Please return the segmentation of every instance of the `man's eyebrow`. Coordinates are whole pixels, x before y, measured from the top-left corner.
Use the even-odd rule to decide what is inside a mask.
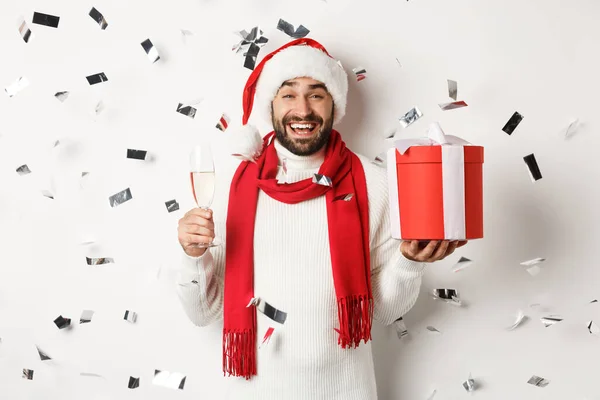
[[[318,84],[313,84],[309,85],[309,89],[312,90],[318,89],[322,89],[328,92],[326,85],[322,83],[316,83]],[[290,87],[294,87],[298,86],[299,83],[295,81],[284,81],[281,86],[281,88],[285,87],[286,86]]]

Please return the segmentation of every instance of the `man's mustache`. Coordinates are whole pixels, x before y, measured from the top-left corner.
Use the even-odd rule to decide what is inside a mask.
[[[286,125],[293,122],[312,122],[320,124],[324,123],[323,122],[322,118],[319,117],[313,114],[311,114],[303,118],[297,116],[293,116],[285,117],[283,120],[283,124]]]

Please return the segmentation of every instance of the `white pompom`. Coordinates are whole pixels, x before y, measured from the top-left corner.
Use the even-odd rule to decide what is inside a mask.
[[[230,135],[228,135],[228,148],[233,156],[240,159],[254,162],[261,154],[263,146],[263,140],[257,128],[252,125],[245,125],[233,129],[229,129]]]

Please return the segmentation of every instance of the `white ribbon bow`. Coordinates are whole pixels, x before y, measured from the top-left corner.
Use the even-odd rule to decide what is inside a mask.
[[[465,140],[453,135],[446,135],[443,131],[439,123],[435,122],[430,125],[427,136],[428,137],[406,139],[402,139],[395,141],[395,147],[402,156],[411,146],[451,145],[468,145],[472,144]]]

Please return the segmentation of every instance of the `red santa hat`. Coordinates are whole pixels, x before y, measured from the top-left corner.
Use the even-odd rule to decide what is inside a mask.
[[[338,123],[344,117],[347,100],[348,80],[346,72],[338,61],[331,57],[325,48],[317,41],[307,38],[303,38],[294,40],[265,56],[252,72],[248,79],[243,92],[243,114],[242,123],[247,126],[239,131],[246,138],[235,144],[243,150],[237,152],[248,155],[256,151],[262,144],[257,130],[252,126],[247,125],[252,114],[254,121],[271,124],[271,104],[283,82],[295,78],[308,77],[324,83],[333,100],[334,106],[334,124]]]

